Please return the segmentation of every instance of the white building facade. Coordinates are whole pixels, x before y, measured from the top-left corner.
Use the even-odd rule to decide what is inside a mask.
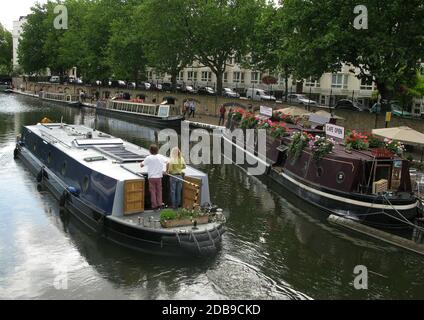
[[[18,21],[14,21],[13,24],[12,36],[13,40],[13,68],[15,69],[19,67],[18,50],[19,43],[23,28],[23,26],[26,22],[27,20],[25,16],[22,16]]]
[[[325,73],[318,79],[303,79],[303,93],[310,96],[322,105],[333,105],[339,100],[343,98],[354,99],[361,103],[368,105],[373,96],[376,96],[376,87],[374,83],[366,83],[358,79],[349,66],[343,66],[339,72],[335,73]],[[285,78],[283,74],[279,73],[273,73],[271,74],[244,68],[232,58],[228,63],[226,70],[223,77],[223,86],[233,89],[242,93],[248,88],[258,88],[268,90],[280,95],[285,91]],[[216,77],[210,69],[198,63],[194,63],[192,66],[188,67],[181,71],[177,79],[178,83],[200,87],[207,86],[216,87]],[[170,82],[170,75],[155,73],[154,70],[148,70],[148,80],[154,82]],[[288,91],[292,93],[296,93],[298,86],[298,81],[290,77],[288,83]],[[276,80],[274,84],[264,84],[263,79],[267,76],[271,76]],[[358,75],[358,70],[353,70]]]

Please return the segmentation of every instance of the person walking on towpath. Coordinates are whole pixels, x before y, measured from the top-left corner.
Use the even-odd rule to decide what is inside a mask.
[[[150,155],[142,162],[141,167],[145,167],[147,168],[149,187],[152,209],[156,211],[160,210],[163,206],[162,191],[162,182],[164,167],[164,162],[159,154],[158,155],[159,150],[156,145],[150,145]]]
[[[190,108],[189,119],[192,114],[192,118],[196,118],[195,117],[196,104],[195,101],[191,100],[193,101],[190,101]]]
[[[222,105],[219,111],[220,113],[219,123],[218,125],[220,126],[222,121],[222,125],[226,124],[225,123],[225,119],[226,109],[224,105]]]

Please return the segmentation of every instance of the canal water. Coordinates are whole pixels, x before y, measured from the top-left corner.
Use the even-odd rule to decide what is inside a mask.
[[[367,298],[388,299],[424,299],[424,286],[423,257],[389,246],[330,225],[326,220],[326,215],[305,204],[269,182],[250,177],[240,168],[233,165],[200,167],[210,175],[212,201],[222,207],[228,217],[227,232],[223,238],[223,248],[217,256],[206,260],[182,260],[145,255],[124,249],[87,233],[81,226],[67,220],[59,209],[58,202],[46,191],[37,191],[35,178],[20,162],[13,159],[15,138],[22,126],[36,123],[45,117],[58,121],[94,126],[95,120],[94,110],[80,110],[42,102],[26,97],[0,94],[0,299],[265,299],[363,299]],[[144,146],[155,140],[156,130],[112,118],[98,117],[98,129]],[[359,265],[365,265],[369,271],[368,290],[355,290],[354,285],[354,268]]]

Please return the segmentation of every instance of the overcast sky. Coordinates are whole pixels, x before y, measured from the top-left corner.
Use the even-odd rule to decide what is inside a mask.
[[[0,23],[4,26],[10,31],[12,31],[13,25],[13,21],[18,20],[20,16],[25,16],[30,12],[30,8],[37,2],[44,3],[48,0],[0,0]]]

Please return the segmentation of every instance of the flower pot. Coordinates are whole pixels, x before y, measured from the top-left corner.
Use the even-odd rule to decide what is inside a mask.
[[[161,224],[163,228],[174,228],[179,227],[190,226],[194,225],[194,221],[197,221],[197,225],[200,225],[209,223],[209,217],[210,216],[207,215],[203,216],[192,219],[187,218],[183,219],[177,219],[171,220],[161,221]]]

